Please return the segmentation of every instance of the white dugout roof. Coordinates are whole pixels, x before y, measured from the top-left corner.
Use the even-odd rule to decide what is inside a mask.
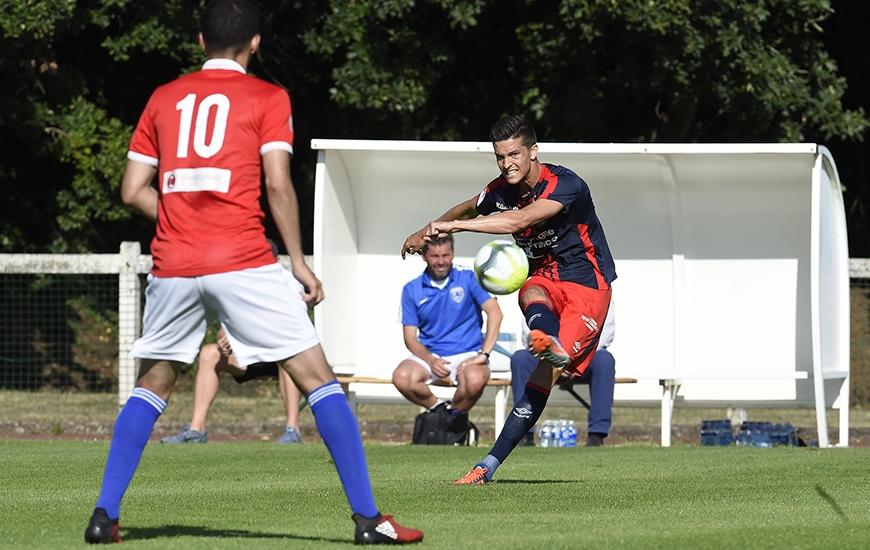
[[[813,144],[610,144],[539,143],[539,159],[571,168],[587,181],[615,259],[618,278],[614,284],[617,318],[616,339],[611,349],[617,361],[617,376],[638,377],[640,384],[617,386],[617,403],[658,402],[662,398],[657,378],[685,376],[682,394],[685,403],[763,404],[848,405],[849,337],[848,249],[843,201],[835,162],[826,148]],[[315,199],[314,268],[324,283],[327,299],[316,309],[316,322],[327,356],[338,372],[387,376],[407,354],[397,318],[402,285],[425,268],[418,256],[403,261],[398,253],[406,237],[459,202],[477,195],[498,172],[490,143],[333,140],[314,139],[311,146],[318,151]],[[471,264],[478,247],[497,236],[461,233],[456,236],[457,263]],[[499,297],[505,317],[501,332],[520,333],[521,317],[515,296]],[[825,378],[840,382],[826,387]],[[729,380],[715,378],[729,372]]]

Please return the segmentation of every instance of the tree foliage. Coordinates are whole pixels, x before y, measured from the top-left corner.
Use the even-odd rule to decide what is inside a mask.
[[[832,22],[843,26],[829,0],[798,0],[787,2],[720,0],[373,0],[261,0],[263,44],[249,71],[288,88],[294,102],[297,137],[294,177],[304,206],[310,203],[314,161],[307,144],[314,137],[386,139],[484,140],[493,121],[505,113],[519,113],[533,120],[543,141],[717,142],[811,141],[858,144],[869,125],[862,101],[846,106],[847,83],[828,47]],[[117,192],[129,135],[152,89],[199,65],[204,58],[195,41],[197,19],[204,2],[197,0],[0,1],[0,94],[0,182],[12,210],[0,220],[0,251],[49,250],[114,251],[120,238],[148,241],[151,225],[120,205]]]

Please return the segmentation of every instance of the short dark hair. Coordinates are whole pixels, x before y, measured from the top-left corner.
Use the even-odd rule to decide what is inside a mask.
[[[452,234],[448,234],[446,237],[432,240],[425,243],[421,250],[421,255],[427,252],[430,246],[439,246],[450,243],[451,249],[454,249],[454,238]]]
[[[211,0],[206,6],[200,18],[200,30],[207,49],[209,53],[216,52],[232,51],[238,53],[247,47],[253,37],[257,34],[259,26],[259,15],[257,7],[249,0]]]
[[[490,140],[493,143],[519,138],[524,147],[531,147],[537,143],[536,133],[531,123],[522,117],[515,115],[508,115],[498,120],[493,126],[490,133]]]

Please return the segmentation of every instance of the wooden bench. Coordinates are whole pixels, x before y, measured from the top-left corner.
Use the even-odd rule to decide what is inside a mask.
[[[506,419],[507,393],[511,383],[509,378],[491,378],[485,386],[496,388],[495,405],[495,415],[494,422],[496,437],[500,432]],[[392,380],[387,378],[356,376],[337,376],[337,379],[342,386],[346,394],[352,411],[356,416],[358,403],[357,392],[357,385],[368,384],[387,384],[392,385]],[[431,383],[434,386],[451,388],[455,387],[448,379],[442,379]]]
[[[496,387],[494,425],[495,436],[498,437],[504,425],[508,408],[508,391],[511,385],[510,378],[496,377],[490,379],[487,383],[487,387]],[[349,404],[355,415],[357,414],[358,399],[357,395],[358,385],[367,384],[387,384],[392,385],[392,380],[387,378],[358,376],[338,376],[337,379],[342,386],[347,396]],[[590,405],[583,397],[576,393],[574,386],[581,384],[577,379],[573,379],[558,382],[556,387],[568,392],[588,410]],[[455,387],[448,379],[442,379],[432,383],[433,386],[444,387]],[[615,383],[637,383],[636,378],[617,378]]]
[[[561,390],[566,391],[578,401],[582,406],[588,410],[590,409],[590,405],[583,397],[578,394],[574,388],[577,385],[588,385],[582,383],[576,378],[570,378],[572,379],[561,380],[554,386]],[[638,383],[636,378],[618,377],[614,379],[616,384],[631,383]]]

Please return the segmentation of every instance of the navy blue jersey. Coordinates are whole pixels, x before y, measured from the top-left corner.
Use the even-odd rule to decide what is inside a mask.
[[[540,198],[557,201],[563,205],[563,210],[556,215],[520,233],[512,234],[518,245],[526,252],[530,262],[530,275],[539,275],[555,281],[568,281],[599,290],[606,290],[616,277],[614,262],[601,224],[596,214],[589,187],[583,179],[569,169],[558,165],[542,164],[541,177],[531,193],[523,197],[519,196],[519,186],[510,184],[501,176],[489,183],[479,196],[476,210],[482,215],[522,208]]]
[[[447,284],[442,288],[435,287],[426,271],[403,287],[400,315],[400,324],[418,327],[419,332],[418,339],[431,353],[443,357],[462,353],[479,349],[483,343],[481,306],[492,296],[479,285],[471,269],[454,265],[449,274]]]

